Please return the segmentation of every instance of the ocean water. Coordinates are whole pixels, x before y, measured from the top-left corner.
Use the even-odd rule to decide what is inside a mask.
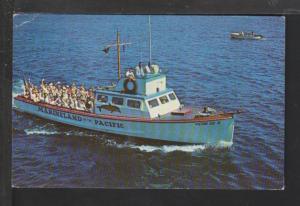
[[[284,155],[285,27],[285,17],[248,16],[170,16],[152,16],[152,60],[159,65],[167,74],[168,87],[173,88],[184,105],[201,107],[206,105],[223,110],[243,109],[245,112],[237,116],[234,137],[232,146],[209,147],[205,145],[174,144],[101,133],[63,125],[45,120],[13,110],[12,167],[12,183],[14,187],[90,187],[113,188],[186,188],[247,189],[284,189]],[[113,43],[116,39],[116,30],[120,31],[122,41],[133,42],[121,54],[121,68],[133,67],[140,61],[147,62],[149,57],[148,50],[148,16],[96,15],[60,15],[35,13],[14,15],[13,24],[13,97],[22,92],[22,83],[23,73],[37,84],[43,77],[48,81],[58,81],[70,84],[75,81],[88,87],[107,84],[117,79],[116,49],[112,49],[107,56],[102,51],[105,45]],[[244,40],[231,40],[228,35],[235,31],[253,31],[266,37],[261,41]]]

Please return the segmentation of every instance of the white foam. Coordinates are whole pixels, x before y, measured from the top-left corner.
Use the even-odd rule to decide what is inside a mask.
[[[144,152],[158,152],[169,153],[177,151],[185,152],[189,153],[198,152],[208,149],[218,149],[229,148],[232,146],[233,142],[221,141],[216,144],[212,145],[199,144],[189,145],[164,145],[160,146],[146,145],[137,145],[133,143],[128,142],[122,143],[118,143],[111,139],[105,139],[107,145],[119,148],[129,148],[138,150]]]
[[[232,146],[233,142],[231,140],[230,142],[226,141],[219,141],[216,146],[216,147],[221,148],[228,148]]]
[[[107,145],[114,146],[118,148],[128,148],[135,149],[139,150],[143,152],[159,152],[168,153],[177,151],[186,152],[195,152],[204,150],[207,147],[204,145],[164,145],[160,146],[144,145],[137,145],[130,143],[127,142],[123,143],[117,143],[114,141],[110,139],[106,139],[106,141]]]
[[[68,136],[76,135],[74,136],[92,137],[94,137],[97,135],[93,134],[89,134],[81,131],[80,132],[74,131],[76,132],[72,131],[67,131],[69,132],[64,132],[60,133]]]
[[[27,135],[39,134],[44,135],[48,135],[59,134],[59,132],[55,131],[51,131],[43,129],[37,128],[33,128],[35,129],[26,129],[24,130]]]
[[[154,146],[142,145],[140,146],[136,145],[132,145],[131,148],[138,149],[141,151],[148,152],[160,151],[161,152],[168,153],[177,151],[186,152],[195,152],[204,150],[207,147],[204,145],[172,145]]]

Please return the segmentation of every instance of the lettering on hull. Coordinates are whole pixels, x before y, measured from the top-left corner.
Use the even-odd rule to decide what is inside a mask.
[[[82,117],[77,115],[63,112],[55,110],[50,109],[45,107],[38,107],[38,111],[41,112],[52,115],[53,116],[61,117],[61,118],[74,120],[78,121],[82,121]]]
[[[97,125],[105,126],[110,127],[124,128],[124,125],[121,123],[112,122],[106,121],[96,120],[93,122]]]
[[[89,120],[87,121],[91,122],[93,121],[90,119],[82,118],[81,116],[74,114],[72,114],[55,110],[44,107],[38,107],[38,112],[40,112],[48,114],[54,116],[60,117],[65,119],[69,119],[77,121]],[[95,119],[94,122],[95,125],[98,125],[106,127],[124,128],[124,124],[116,122],[104,121],[99,119]]]

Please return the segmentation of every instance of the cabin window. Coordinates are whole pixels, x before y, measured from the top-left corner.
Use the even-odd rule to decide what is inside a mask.
[[[139,109],[141,105],[141,102],[136,100],[127,100],[127,106],[133,108],[138,108]]]
[[[112,97],[112,103],[118,105],[123,105],[123,100],[124,102],[123,98],[117,97]]]
[[[159,104],[157,99],[153,99],[153,100],[148,101],[149,107],[152,108],[157,107]]]
[[[105,95],[98,95],[97,100],[100,102],[106,103],[108,101],[108,97]]]
[[[164,104],[169,102],[168,98],[166,97],[168,96],[163,96],[159,97],[161,103]]]
[[[168,95],[171,100],[175,100],[176,98],[176,97],[174,93],[171,93]]]

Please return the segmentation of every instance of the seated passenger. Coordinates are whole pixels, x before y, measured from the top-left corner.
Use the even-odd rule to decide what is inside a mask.
[[[131,77],[134,78],[135,77],[132,69],[128,69],[126,72],[125,76],[127,77]]]

